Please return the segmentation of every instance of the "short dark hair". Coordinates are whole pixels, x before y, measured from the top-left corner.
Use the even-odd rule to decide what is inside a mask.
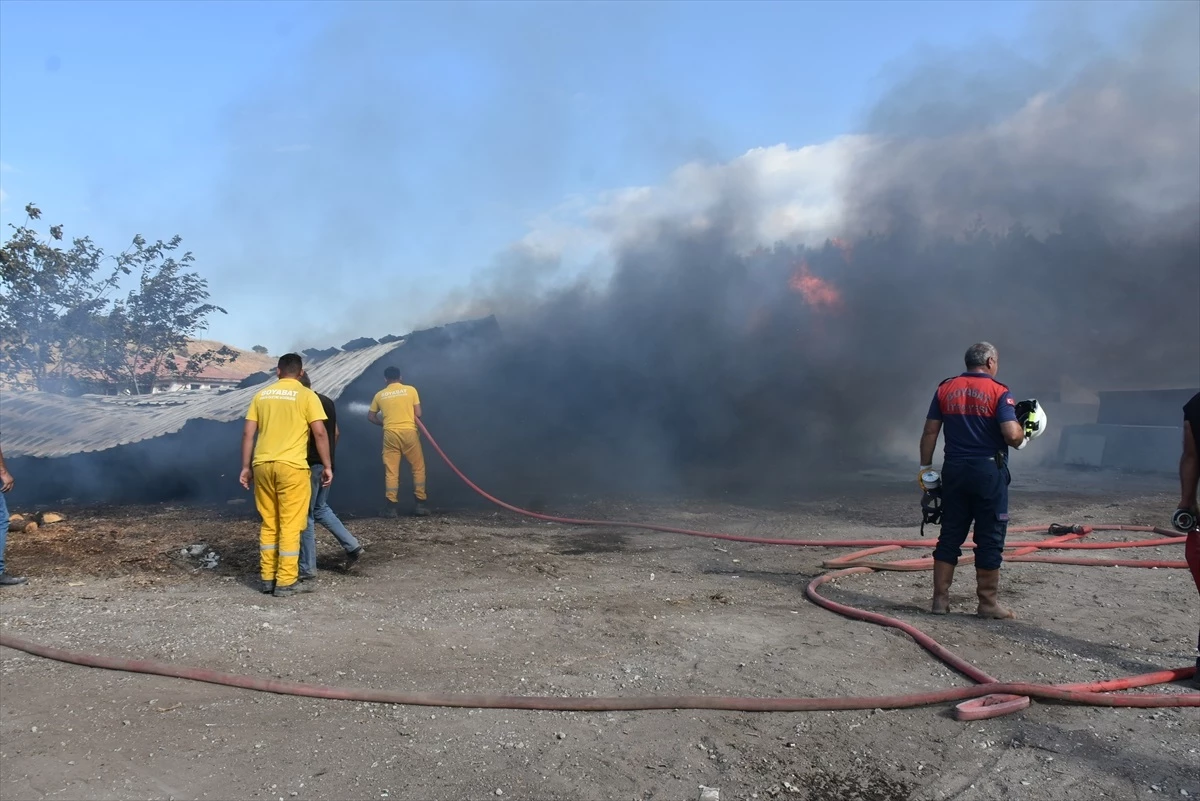
[[[980,342],[971,346],[967,351],[964,358],[965,365],[968,369],[986,366],[986,363],[989,358],[997,358],[998,354],[995,346],[987,342]]]
[[[389,381],[398,380],[401,375],[400,370],[394,366],[388,366],[384,371],[384,377]]]
[[[291,377],[298,377],[303,371],[303,364],[302,357],[296,353],[288,353],[281,356],[278,361],[278,369],[281,375]]]
[[[298,378],[298,380],[303,386],[307,388],[311,388],[311,381],[307,371],[303,371]]]

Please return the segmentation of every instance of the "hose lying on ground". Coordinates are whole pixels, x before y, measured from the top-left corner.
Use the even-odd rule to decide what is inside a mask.
[[[617,711],[671,709],[703,709],[741,711],[809,711],[883,709],[899,709],[976,698],[1000,691],[1047,699],[1112,707],[1156,708],[1180,706],[1200,706],[1200,694],[1170,696],[1163,694],[1117,696],[1067,687],[1027,683],[998,683],[912,694],[872,697],[814,698],[771,698],[704,696],[593,697],[517,696],[478,694],[400,692],[328,686],[261,678],[153,661],[89,655],[40,645],[0,632],[0,645],[59,661],[100,668],[152,674],[275,693],[318,698],[424,706],[565,711]],[[1195,668],[1159,672],[1131,679],[1148,684],[1188,677]]]
[[[825,563],[842,569],[816,577],[806,586],[806,595],[817,604],[848,617],[900,629],[950,668],[977,682],[975,686],[920,693],[870,697],[813,698],[769,698],[713,696],[585,697],[514,696],[479,694],[408,693],[285,682],[152,661],[99,656],[40,645],[0,632],[0,645],[42,657],[85,666],[174,677],[267,692],[310,697],[423,706],[573,711],[616,711],[670,709],[702,709],[763,712],[898,709],[961,701],[955,710],[958,720],[979,720],[1011,713],[1028,706],[1031,698],[1089,706],[1145,708],[1200,707],[1200,693],[1115,695],[1111,692],[1168,683],[1193,677],[1197,669],[1188,667],[1082,684],[1056,685],[999,681],[957,656],[915,627],[900,620],[828,600],[817,592],[819,587],[838,578],[882,570],[923,570],[933,566],[929,558],[890,562],[862,562],[865,556],[906,548],[930,548],[929,542],[905,540],[804,540],[774,539],[689,530],[653,524],[571,518],[536,513],[507,504],[478,487],[451,461],[419,419],[421,431],[448,466],[475,492],[502,508],[532,518],[569,525],[621,527],[758,544],[821,547],[866,547],[863,551]],[[1183,543],[1183,538],[1164,528],[1098,525],[1091,527],[1028,527],[1011,529],[1017,533],[1048,532],[1056,535],[1046,540],[1008,543],[1015,552],[1010,559],[1084,565],[1135,565],[1174,568],[1187,566],[1185,562],[1081,559],[1027,556],[1040,549],[1082,547],[1092,549],[1144,547]],[[1163,535],[1161,539],[1109,544],[1071,542],[1099,530],[1144,531]]]

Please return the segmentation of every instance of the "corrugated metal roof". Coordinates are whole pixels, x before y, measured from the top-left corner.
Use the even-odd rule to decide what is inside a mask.
[[[42,392],[6,391],[0,394],[0,443],[6,458],[27,457],[58,457],[103,450],[177,432],[190,420],[198,418],[228,423],[242,418],[253,395],[265,385],[261,384],[242,389],[187,391],[146,396],[86,396],[74,398]],[[310,373],[313,389],[335,399],[374,363],[405,343],[400,341],[337,354],[314,365]]]

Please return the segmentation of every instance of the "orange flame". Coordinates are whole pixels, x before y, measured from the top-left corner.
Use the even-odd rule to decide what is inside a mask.
[[[809,306],[821,310],[835,310],[842,307],[842,298],[840,293],[834,285],[826,280],[812,274],[806,261],[801,261],[789,281],[790,288],[801,295]]]

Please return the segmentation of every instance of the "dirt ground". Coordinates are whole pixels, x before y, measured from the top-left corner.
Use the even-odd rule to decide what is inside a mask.
[[[369,549],[357,568],[345,573],[333,538],[320,530],[319,592],[284,600],[257,593],[256,521],[251,507],[62,509],[68,520],[9,538],[8,562],[29,584],[0,590],[0,627],[15,636],[90,653],[151,659],[287,680],[378,689],[535,695],[641,695],[848,696],[925,691],[968,684],[899,632],[840,617],[805,600],[803,588],[839,550],[758,546],[612,528],[580,529],[532,521],[503,512],[442,512],[426,519],[349,519]],[[800,801],[931,799],[1086,799],[1200,798],[1200,711],[1086,708],[1037,702],[1023,712],[991,721],[958,723],[949,704],[898,711],[751,713],[679,711],[572,713],[409,707],[290,697],[176,679],[73,666],[0,648],[0,799],[698,799],[703,787],[719,789],[719,798]],[[1021,619],[989,622],[974,618],[974,573],[960,570],[948,618],[926,615],[930,573],[881,573],[845,578],[826,591],[833,599],[903,618],[999,679],[1059,682],[1092,680],[1193,664],[1200,602],[1186,571],[1012,563],[1003,573],[1002,594]],[[860,475],[836,495],[741,507],[718,499],[699,503],[576,501],[555,511],[767,536],[819,538],[915,537],[919,511],[910,481]],[[1013,484],[1013,525],[1102,522],[1163,525],[1176,500],[1171,479],[1045,475]],[[1125,555],[1182,560],[1181,545]],[[1151,692],[1195,692],[1183,682]],[[180,552],[195,543],[207,545],[196,558]],[[220,556],[214,568],[202,566],[209,549]]]

